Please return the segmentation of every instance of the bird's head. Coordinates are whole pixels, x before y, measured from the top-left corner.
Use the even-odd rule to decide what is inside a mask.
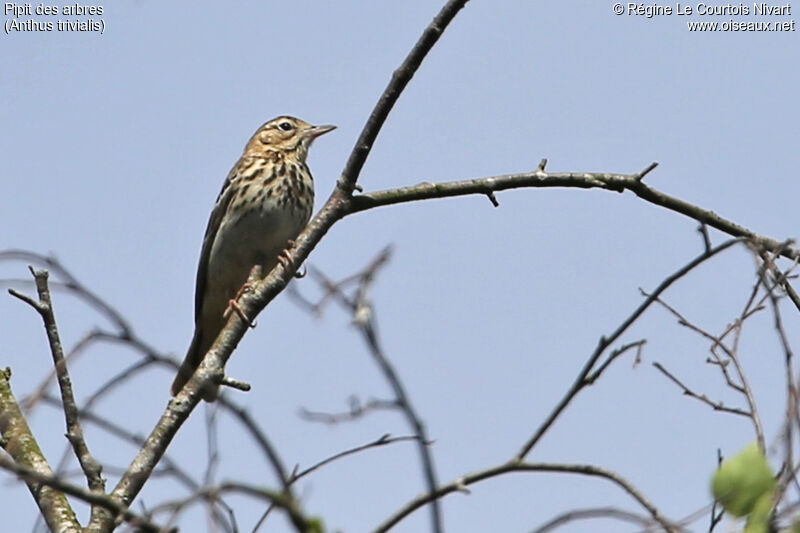
[[[307,158],[308,150],[314,139],[336,128],[332,125],[315,126],[295,117],[287,116],[281,116],[267,122],[258,129],[248,143],[244,153],[282,152],[302,162]]]

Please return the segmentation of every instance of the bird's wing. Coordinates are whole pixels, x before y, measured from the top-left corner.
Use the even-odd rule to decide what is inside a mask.
[[[209,219],[203,242],[197,271],[195,301],[195,320],[196,326],[200,322],[207,278],[208,265],[212,247],[222,221],[231,201],[235,187],[230,186],[238,174],[238,168],[242,162],[241,158],[229,173],[225,180]]]

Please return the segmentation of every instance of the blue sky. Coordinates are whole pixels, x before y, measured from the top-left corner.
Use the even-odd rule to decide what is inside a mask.
[[[440,6],[432,1],[350,2],[116,2],[103,4],[105,33],[16,33],[0,35],[0,73],[4,201],[0,214],[0,246],[55,254],[74,274],[121,311],[141,336],[161,351],[181,357],[191,337],[195,267],[207,218],[223,179],[257,126],[276,115],[289,114],[339,128],[314,144],[310,159],[320,206],[330,192],[371,109],[397,66]],[[472,1],[457,17],[403,94],[377,140],[359,181],[366,190],[531,170],[546,156],[551,171],[635,172],[658,160],[648,184],[777,239],[796,237],[798,224],[798,33],[689,32],[686,17],[614,15],[611,2]],[[309,259],[332,277],[351,275],[391,242],[395,252],[372,294],[386,350],[402,376],[433,438],[439,477],[444,482],[506,460],[523,444],[567,388],[600,337],[612,331],[642,300],[637,288],[649,289],[703,250],[694,222],[630,195],[572,189],[531,189],[500,193],[498,209],[479,196],[388,207],[359,214],[336,224]],[[621,359],[571,406],[530,457],[534,461],[587,462],[617,470],[672,518],[685,517],[710,502],[707,487],[719,447],[728,456],[754,438],[748,424],[685,398],[649,364],[657,360],[711,397],[738,402],[705,361],[708,345],[655,307],[622,340],[649,339],[640,366]],[[382,413],[332,428],[299,420],[297,409],[345,411],[348,396],[386,398],[389,393],[344,313],[331,307],[320,320],[310,317],[283,295],[266,309],[227,367],[230,374],[251,380],[254,391],[236,395],[272,437],[287,463],[304,466],[387,433],[408,434],[401,416]],[[443,506],[449,531],[528,531],[565,509],[610,505],[639,510],[621,491],[601,481],[562,475],[517,474],[475,486],[471,495],[450,495]],[[306,509],[342,531],[366,531],[423,490],[413,445],[398,444],[335,463],[300,485]],[[664,298],[701,325],[717,333],[740,312],[754,279],[753,260],[738,248],[708,263],[669,291]],[[18,301],[4,296],[0,301],[0,365],[13,367],[15,394],[30,392],[50,366],[39,318]],[[782,353],[766,312],[745,331],[740,352],[761,403],[768,441],[777,442],[782,412]],[[145,434],[168,400],[170,372],[155,369],[122,389],[98,410]],[[271,471],[234,423],[222,418],[220,478],[272,484]],[[71,369],[80,399],[137,357],[129,350],[105,345],[87,352]],[[69,346],[94,326],[109,324],[63,291],[55,296],[62,336]],[[169,452],[194,471],[206,463],[202,408],[176,438]],[[9,531],[29,531],[37,510],[26,489],[6,486],[0,507]],[[42,407],[30,423],[53,464],[64,446],[62,418]],[[126,467],[134,450],[89,428],[90,443],[102,461]],[[139,497],[149,507],[182,493],[172,483],[154,482]],[[632,531],[631,525],[578,522],[565,531]],[[263,507],[233,498],[245,532]],[[205,517],[194,508],[180,518],[186,531],[205,527]],[[25,278],[25,263],[0,263],[0,278]],[[428,513],[418,512],[396,531],[424,531]],[[690,20],[789,20],[793,17],[697,17]],[[798,317],[787,312],[790,341],[797,341]],[[296,284],[304,294],[316,294],[308,278]],[[280,518],[261,531],[284,531]]]

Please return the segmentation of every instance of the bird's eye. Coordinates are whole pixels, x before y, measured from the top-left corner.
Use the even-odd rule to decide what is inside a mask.
[[[289,131],[293,129],[293,125],[289,122],[285,121],[281,123],[280,122],[279,127],[284,131]]]

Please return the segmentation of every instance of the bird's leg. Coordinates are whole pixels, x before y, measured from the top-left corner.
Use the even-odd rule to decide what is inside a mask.
[[[289,269],[294,267],[294,262],[290,254],[290,250],[295,247],[295,241],[291,239],[287,241],[287,247],[280,252],[277,259],[285,269]],[[294,277],[299,278],[305,277],[306,273],[305,271],[301,273],[295,270]]]
[[[234,298],[229,300],[228,305],[223,314],[223,318],[228,318],[232,312],[236,312],[240,319],[246,323],[251,328],[256,328],[256,322],[249,319],[240,305],[238,301],[243,295],[252,289],[249,281],[242,285]]]
[[[294,248],[295,244],[294,240],[287,240],[287,247],[279,253],[277,258],[283,267],[288,270],[289,268],[293,267],[293,260],[290,255],[290,249]]]

